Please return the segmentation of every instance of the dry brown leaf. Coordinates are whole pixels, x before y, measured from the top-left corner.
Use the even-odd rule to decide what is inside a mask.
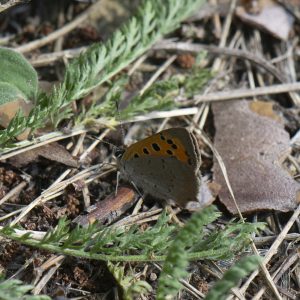
[[[97,221],[101,223],[105,222],[110,223],[115,219],[121,215],[131,207],[138,199],[137,195],[134,190],[126,187],[120,187],[117,192],[117,195],[113,194],[110,195],[103,200],[99,202],[92,207],[88,208],[90,212],[86,215],[79,216],[72,221],[84,227]]]
[[[251,212],[259,210],[271,210],[288,211],[293,210],[300,199],[300,184],[293,180],[289,174],[281,166],[282,159],[289,150],[289,135],[284,129],[283,124],[273,119],[260,113],[256,106],[262,107],[266,104],[262,104],[258,100],[256,105],[252,102],[248,101],[232,101],[224,103],[215,103],[212,107],[214,115],[216,133],[214,144],[221,156],[227,169],[229,179],[238,202],[238,206],[242,212]],[[231,213],[238,213],[230,195],[220,168],[218,163],[214,161],[214,179],[222,186],[219,196],[221,201]]]
[[[62,146],[55,142],[42,146],[15,156],[9,159],[9,162],[16,167],[21,167],[35,160],[40,156],[48,159],[54,161],[64,164],[68,166],[76,168],[78,164],[77,160]]]
[[[259,3],[260,11],[256,14],[252,14],[247,12],[247,8],[244,6],[238,6],[236,10],[236,15],[245,22],[268,32],[279,39],[286,40],[288,39],[289,33],[293,25],[294,21],[294,17],[281,5],[272,0],[260,0]]]

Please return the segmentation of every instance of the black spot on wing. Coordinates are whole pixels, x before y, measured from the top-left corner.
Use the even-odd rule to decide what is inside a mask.
[[[152,148],[156,151],[160,151],[160,148],[158,144],[157,143],[153,143],[152,146]]]

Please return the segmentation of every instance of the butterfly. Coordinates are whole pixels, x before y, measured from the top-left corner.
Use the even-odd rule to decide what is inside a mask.
[[[129,181],[134,183],[137,187],[142,189],[145,194],[149,194],[159,199],[172,199],[175,203],[181,207],[185,207],[188,202],[193,201],[199,201],[200,193],[200,179],[198,175],[201,162],[200,152],[197,141],[194,135],[185,128],[179,127],[164,130],[149,137],[135,143],[124,150],[117,150],[115,154],[117,158],[119,170],[124,177]]]

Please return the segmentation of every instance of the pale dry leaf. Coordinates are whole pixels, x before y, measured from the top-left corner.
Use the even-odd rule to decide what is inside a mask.
[[[216,130],[214,144],[221,156],[227,169],[229,179],[238,202],[238,206],[242,212],[251,212],[259,210],[270,210],[289,211],[294,209],[300,196],[300,184],[295,181],[281,165],[282,160],[289,151],[289,134],[286,132],[282,123],[275,120],[267,114],[261,112],[261,107],[266,106],[258,101],[255,106],[253,101],[232,101],[224,103],[216,103],[212,105],[214,116]],[[222,186],[219,196],[221,201],[231,213],[238,213],[232,200],[225,182],[223,175],[217,162],[215,160],[213,169],[215,181]]]
[[[201,181],[200,192],[200,201],[198,202],[193,201],[188,203],[185,208],[190,211],[197,211],[201,210],[210,205],[214,202],[221,188],[221,187],[218,183],[214,182]]]
[[[268,32],[274,36],[282,40],[288,40],[289,34],[293,26],[294,18],[283,6],[272,0],[262,0],[258,2],[260,3],[260,11],[256,14],[252,14],[248,12],[246,6],[238,6],[236,10],[236,15],[243,21],[261,29]]]

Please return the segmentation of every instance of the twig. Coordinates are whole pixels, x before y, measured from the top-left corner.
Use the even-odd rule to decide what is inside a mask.
[[[45,262],[40,268],[39,266],[39,271],[42,272],[42,270],[46,270],[47,269],[51,266],[54,265],[48,272],[39,282],[34,288],[32,291],[33,294],[36,295],[40,293],[43,288],[51,278],[59,267],[60,267],[64,260],[65,256],[61,255],[56,256],[52,257]]]
[[[97,1],[96,3],[92,5],[85,11],[69,23],[57,30],[53,32],[47,36],[18,47],[14,50],[24,53],[29,52],[33,50],[41,47],[52,42],[71,31],[77,27],[86,20],[87,20],[94,11],[100,9],[100,5],[101,1]]]
[[[282,276],[295,262],[299,260],[299,257],[298,253],[294,253],[286,260],[282,263],[281,268],[282,269],[277,269],[273,275],[272,276],[274,282],[277,282]],[[253,300],[259,300],[263,295],[266,290],[266,287],[262,287],[256,294],[253,298]]]
[[[132,66],[128,72],[128,75],[131,76],[142,63],[147,59],[148,55],[146,54],[143,55],[138,59],[134,62]]]
[[[22,219],[35,207],[39,205],[44,201],[54,197],[54,195],[57,196],[57,193],[61,192],[63,190],[70,184],[79,180],[87,177],[93,174],[93,171],[98,168],[99,168],[99,165],[94,165],[93,167],[86,169],[81,172],[80,172],[71,178],[65,180],[60,182],[57,182],[54,186],[52,185],[45,191],[33,201],[23,209],[22,210],[19,216],[10,223],[11,227],[12,226],[16,224]],[[67,174],[66,172],[63,174]]]
[[[0,161],[30,150],[34,149],[41,146],[57,141],[64,139],[81,134],[85,132],[87,132],[88,131],[81,126],[80,126],[75,128],[70,132],[72,133],[67,133],[67,134],[60,131],[50,133],[34,139],[35,140],[28,140],[20,142],[15,144],[15,148],[13,149],[9,149],[9,148],[1,152],[0,153]]]
[[[277,253],[278,248],[285,238],[285,237],[292,226],[300,214],[300,205],[299,205],[287,223],[274,242],[268,251],[265,257],[264,258],[263,264],[266,266],[273,256],[273,255]],[[257,275],[258,275],[259,271],[255,270],[248,279],[243,285],[240,289],[241,293],[245,293],[250,284]]]
[[[219,44],[219,47],[225,47],[227,39],[231,25],[232,19],[234,12],[236,6],[237,0],[231,0],[230,9],[228,14],[227,15],[224,26]],[[222,60],[219,58],[217,58],[214,62],[212,70],[215,71],[219,71],[220,69],[221,64]]]
[[[81,162],[85,160],[85,159],[89,154],[98,144],[98,142],[99,144],[108,133],[109,135],[110,129],[106,129],[103,133],[101,133],[99,137],[84,151],[80,157],[79,161],[81,161]]]
[[[147,218],[151,217],[155,215],[159,217],[159,216],[162,211],[163,210],[159,208],[159,209],[154,210],[138,214],[139,215],[133,215],[126,217],[112,225],[113,226],[119,227],[127,225],[126,226],[133,224],[137,224],[135,223],[138,222]]]
[[[35,57],[33,57],[28,61],[30,62],[32,66],[36,67],[47,66],[63,58],[67,58],[67,59],[76,57],[80,55],[80,53],[87,49],[87,47],[82,47],[74,49],[69,49],[50,53],[42,54]]]
[[[266,70],[270,73],[278,80],[283,83],[286,82],[286,78],[281,75],[276,68],[264,59],[255,55],[250,52],[245,51],[237,49],[232,49],[224,47],[219,47],[210,45],[190,43],[184,42],[175,42],[168,40],[164,40],[154,45],[152,49],[157,50],[172,50],[192,52],[198,53],[204,50],[211,54],[218,55],[224,55],[232,57],[235,57],[248,60],[253,63],[261,67]]]
[[[294,91],[300,91],[300,82],[295,83],[287,83],[275,85],[264,87],[260,87],[252,89],[243,89],[233,90],[221,92],[212,93],[204,95],[198,95],[194,96],[194,100],[196,104],[203,102],[213,102],[230,100],[246,98],[259,96],[264,95],[268,95],[284,93]]]
[[[18,4],[23,4],[28,2],[31,0],[10,0],[4,4],[0,4],[0,13],[4,12],[3,11],[8,9]]]
[[[80,151],[80,150],[82,147],[84,140],[86,136],[86,132],[85,132],[81,134],[78,139],[76,145],[73,150],[72,152],[72,156],[76,157]]]
[[[159,68],[147,82],[144,87],[140,90],[139,94],[140,96],[144,94],[144,93],[155,81],[168,67],[170,65],[174,62],[177,56],[175,55],[173,55]]]
[[[23,188],[27,185],[27,182],[25,181],[23,181],[7,193],[0,201],[0,206],[14,196],[19,194]]]

